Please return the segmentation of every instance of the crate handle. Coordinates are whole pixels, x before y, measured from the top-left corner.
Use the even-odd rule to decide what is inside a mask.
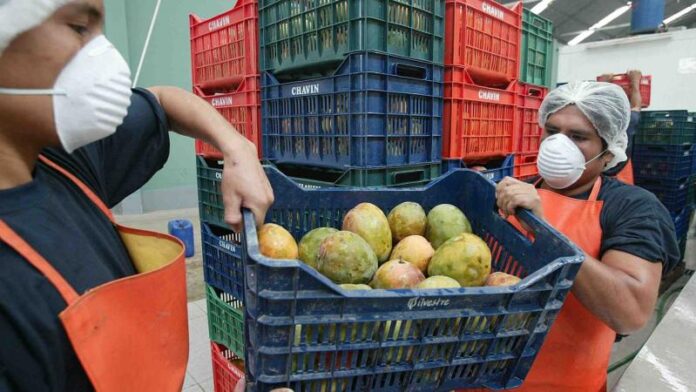
[[[410,171],[406,171],[395,173],[393,175],[393,184],[402,184],[420,182],[424,180],[425,176],[423,170],[414,170]]]
[[[423,67],[416,66],[412,65],[402,64],[395,64],[395,74],[398,76],[420,79],[426,79],[427,75],[427,70]]]
[[[528,96],[541,98],[543,96],[543,92],[541,88],[540,88],[529,86],[527,90],[528,92]]]

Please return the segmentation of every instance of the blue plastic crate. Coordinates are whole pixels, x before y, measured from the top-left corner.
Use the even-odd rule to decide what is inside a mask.
[[[443,67],[424,62],[378,53],[360,52],[349,55],[333,76],[281,84],[269,72],[263,75],[262,103],[264,158],[275,163],[310,165],[319,167],[343,169],[347,168],[388,167],[427,163],[439,163],[441,156],[443,73]]]
[[[584,256],[582,252],[552,228],[525,211],[520,211],[517,217],[531,226],[535,239],[533,243],[499,215],[496,208],[494,184],[479,174],[468,170],[458,170],[440,178],[426,188],[401,190],[393,189],[347,190],[339,188],[304,190],[274,169],[267,167],[266,172],[278,198],[267,215],[267,220],[283,225],[297,238],[314,228],[323,226],[340,227],[344,214],[358,203],[370,202],[387,211],[405,200],[421,203],[426,210],[442,203],[452,203],[461,208],[471,221],[474,232],[483,238],[492,249],[494,270],[505,271],[524,278],[520,284],[509,287],[482,287],[455,289],[346,291],[301,262],[294,260],[269,260],[259,253],[256,226],[252,212],[244,210],[245,299],[246,377],[252,390],[267,391],[280,386],[306,391],[448,391],[458,388],[483,386],[498,389],[520,386],[526,376],[571,287]]]
[[[209,225],[205,223],[201,223],[201,231],[203,266],[205,282],[209,285],[225,292],[240,300],[244,300],[244,271],[242,262],[241,245],[241,235],[229,230]]]
[[[680,239],[684,237],[688,233],[693,207],[689,206],[678,212],[671,213],[672,218],[675,226],[676,236]]]
[[[657,177],[645,177],[635,176],[634,180],[635,184],[655,194],[658,199],[664,204],[666,208],[672,212],[676,212],[681,211],[685,208],[693,204],[694,186],[694,181],[696,177],[692,176],[673,179]]]
[[[642,177],[662,177],[676,179],[691,175],[696,167],[696,160],[694,156],[696,145],[655,145],[635,144],[632,156],[634,171],[634,175]]]
[[[500,161],[493,161],[482,165],[488,169],[481,172],[483,176],[492,181],[497,182],[508,176],[512,177],[514,173],[514,155],[510,155]],[[478,165],[472,164],[467,165],[467,164],[460,160],[443,160],[442,168],[443,174],[447,173],[451,171],[467,167],[471,168]]]

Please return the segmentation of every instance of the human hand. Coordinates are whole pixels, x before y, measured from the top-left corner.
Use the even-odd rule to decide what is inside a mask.
[[[630,81],[633,85],[639,85],[642,78],[642,72],[639,70],[629,70],[627,73],[628,77]]]
[[[259,162],[255,145],[246,139],[235,139],[234,145],[222,149],[224,157],[224,168],[221,188],[225,210],[225,220],[238,234],[242,229],[242,207],[250,209],[254,214],[258,226],[262,225],[265,219],[265,214],[274,201],[273,191],[262,167]]]
[[[598,79],[598,81],[603,82],[611,82],[615,75],[612,73],[604,73],[606,74],[602,74]]]
[[[496,186],[496,193],[497,205],[500,209],[506,218],[515,214],[516,208],[524,208],[530,210],[535,215],[543,220],[543,210],[540,197],[537,190],[533,184],[529,184],[510,177],[506,177]]]

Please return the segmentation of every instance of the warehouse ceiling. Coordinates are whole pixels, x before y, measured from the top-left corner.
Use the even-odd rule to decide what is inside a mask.
[[[626,0],[554,0],[540,15],[552,21],[555,29],[554,34],[556,39],[565,44],[579,34],[618,8],[627,4]],[[599,41],[630,36],[630,29],[631,13],[627,12],[602,29],[597,31],[583,42]],[[665,0],[665,18],[674,14],[695,3],[696,0]],[[696,10],[693,11],[672,23],[668,26],[673,29],[683,26],[687,28],[696,28]],[[530,9],[536,5],[541,0],[523,0],[524,6]],[[499,1],[503,3],[510,3],[510,1]]]

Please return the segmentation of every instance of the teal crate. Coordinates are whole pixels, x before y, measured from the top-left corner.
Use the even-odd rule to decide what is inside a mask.
[[[222,344],[240,357],[244,357],[245,338],[244,335],[244,310],[242,301],[237,299],[229,294],[210,286],[206,286],[206,298],[208,315],[209,335],[212,341]]]
[[[638,129],[635,136],[634,143],[639,144],[679,145],[696,143],[696,118],[685,110],[676,110],[672,111],[642,111],[641,118]]]
[[[259,4],[260,20],[260,54],[261,70],[271,72],[281,80],[295,79],[299,76],[283,78],[282,74],[330,70],[334,69],[349,53],[357,51],[376,51],[442,64],[444,44],[444,0],[261,0]]]
[[[196,156],[199,208],[199,213],[201,222],[210,224],[224,228],[229,228],[224,219],[224,206],[221,189],[222,175],[222,170],[223,166],[221,161],[212,160],[208,160],[200,156]]]
[[[550,87],[552,87],[552,71],[554,54],[553,35],[553,23],[549,20],[533,13],[527,9],[523,9],[523,22],[521,52],[520,63],[520,78],[523,82]]]

